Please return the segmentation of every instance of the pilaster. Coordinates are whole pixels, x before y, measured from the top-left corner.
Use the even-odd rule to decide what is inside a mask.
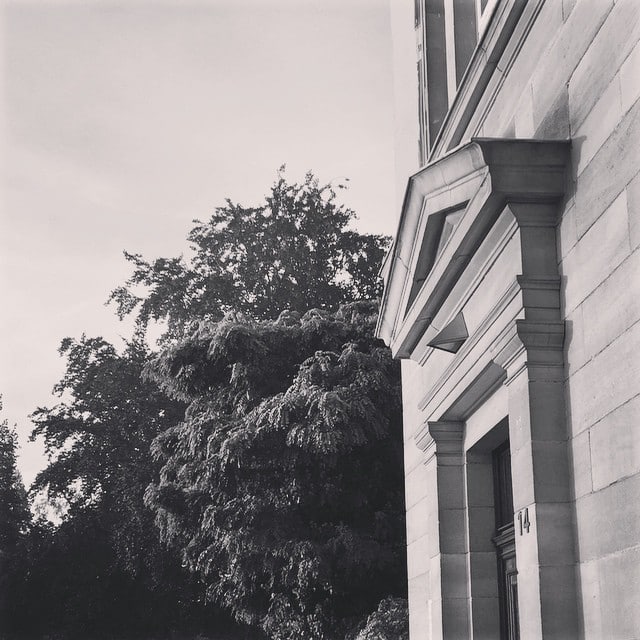
[[[525,316],[506,329],[500,348],[494,354],[494,361],[507,371],[506,383],[509,390],[509,434],[511,455],[518,583],[518,596],[521,638],[562,639],[576,637],[578,620],[575,578],[575,556],[573,530],[573,511],[564,402],[563,357],[564,324],[559,318],[559,308],[548,302],[554,300],[559,282],[556,276],[542,277],[537,273],[536,277],[522,276],[518,279],[524,287]],[[528,252],[523,246],[523,256]]]
[[[460,422],[428,422],[416,438],[416,443],[425,453],[425,463],[435,481],[427,490],[436,493],[431,503],[435,511],[429,517],[438,523],[438,542],[433,548],[430,560],[432,628],[430,638],[444,640],[465,639],[469,637],[469,620],[467,570],[466,510],[464,484],[464,459],[463,444],[464,424]]]

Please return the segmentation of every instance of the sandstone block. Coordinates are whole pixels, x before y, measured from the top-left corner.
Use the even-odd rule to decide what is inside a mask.
[[[534,115],[535,137],[542,139],[567,139],[571,136],[570,127],[570,117],[568,91],[566,85],[557,86],[557,92],[552,103],[543,114],[539,112]],[[535,115],[542,119],[537,120]]]
[[[604,637],[601,610],[601,597],[599,583],[599,561],[595,560],[590,562],[586,562],[579,565],[577,575],[582,596],[582,618],[581,625],[585,640],[600,640]]]
[[[636,547],[628,552],[608,557],[600,561],[600,574],[599,579],[600,585],[601,609],[604,628],[608,637],[613,638],[628,639],[637,638],[640,627],[640,608],[638,604],[640,600],[640,547]]]
[[[532,442],[533,470],[535,485],[535,499],[536,503],[553,502],[564,502],[571,499],[569,477],[569,469],[566,442],[559,442],[536,441]],[[515,466],[513,470],[515,476],[520,471]]]
[[[585,356],[590,358],[596,355],[622,334],[640,318],[640,250],[632,254],[605,280],[583,302]]]
[[[557,34],[545,57],[541,61],[533,79],[534,119],[537,126],[541,124],[560,95],[565,90],[567,82],[585,54],[594,37],[607,17],[613,6],[613,0],[580,0],[577,10],[571,11],[562,28]],[[551,4],[562,10],[562,2],[551,2],[544,5]]]
[[[540,596],[542,615],[542,637],[546,640],[564,640],[577,637],[578,629],[578,613],[575,598],[575,568],[572,564],[562,566],[540,566]]]
[[[473,625],[473,640],[494,640],[499,637],[500,632],[498,624],[499,616],[499,602],[497,598],[489,598],[482,597],[478,598],[472,598],[471,606]]]
[[[498,594],[497,583],[497,569],[496,554],[494,550],[489,552],[476,552],[469,554],[469,569],[471,581],[471,596],[473,599],[478,598],[497,598]]]
[[[600,216],[619,195],[637,173],[640,138],[640,102],[636,101],[634,105],[624,116],[617,127],[598,151],[584,171],[579,176],[576,187],[577,227],[578,236],[582,237]]]
[[[466,540],[465,513],[465,509],[444,509],[440,511],[440,521],[439,525],[440,535],[440,552],[446,554],[464,553],[466,550]]]
[[[628,330],[575,373],[566,383],[571,404],[570,428],[573,435],[577,435],[638,394],[638,381],[640,377],[640,360],[637,355],[640,351],[640,323],[636,323]],[[615,372],[615,375],[605,375],[605,372]]]
[[[426,637],[427,630],[430,628],[430,620],[428,603],[429,599],[429,576],[428,573],[409,580],[408,585],[408,597],[410,616],[409,622],[411,638],[417,638]]]
[[[573,200],[563,213],[558,225],[558,231],[557,254],[560,261],[564,258],[575,245],[578,239],[577,235],[575,202]]]
[[[425,535],[429,529],[429,511],[427,498],[426,498],[413,505],[406,513],[406,520],[407,542],[409,544]]]
[[[596,491],[605,487],[623,478],[640,472],[640,394],[608,415],[590,429],[590,435],[593,487]]]
[[[536,535],[538,548],[538,560],[541,565],[574,565],[576,560],[574,550],[574,538],[572,514],[573,506],[569,501],[559,503],[536,503],[535,508],[535,520],[537,531],[531,530],[523,535]]]
[[[467,574],[467,559],[465,554],[442,554],[440,557],[440,575],[442,583],[442,598],[464,598],[468,597]],[[432,572],[434,571],[432,563]]]
[[[465,507],[464,484],[464,468],[461,464],[454,466],[440,466],[438,470],[438,494],[440,504],[452,509],[461,509]]]
[[[619,0],[608,13],[604,22],[577,66],[569,82],[572,128],[576,129],[588,115],[640,38],[640,4],[635,0]],[[584,8],[580,11],[575,11],[572,15],[580,15],[584,21],[588,19]],[[592,3],[596,9],[595,5],[605,4],[597,1]]]
[[[469,549],[474,552],[494,552],[495,550],[491,540],[495,532],[495,510],[491,507],[470,507],[468,510],[469,526]]]
[[[571,132],[572,144],[572,162],[575,173],[579,176],[592,159],[597,151],[609,137],[618,124],[622,117],[622,94],[620,82],[620,77],[618,73],[612,80],[582,123]]]
[[[535,130],[533,112],[533,97],[531,84],[529,82],[523,89],[519,100],[516,106],[514,117],[515,137],[524,138],[533,138]]]
[[[513,495],[513,503],[515,512],[535,502],[535,487],[533,473],[533,464],[531,447],[525,446],[516,451],[512,451],[511,459],[512,471]]]
[[[630,109],[640,96],[640,43],[638,43],[623,64],[620,71],[622,95],[622,107],[623,113]]]
[[[640,473],[630,478],[623,480],[597,492],[584,496],[576,501],[576,518],[578,537],[578,546],[581,562],[589,561],[610,554],[634,548],[638,543],[637,535],[640,528]]]
[[[582,305],[578,305],[572,312],[565,316],[565,374],[567,378],[570,377],[584,365],[587,360],[584,343],[584,322]],[[566,403],[566,410],[569,411],[570,407],[569,403]]]
[[[590,431],[586,430],[571,440],[569,449],[570,457],[570,461],[573,477],[573,489],[575,497],[579,498],[593,491],[593,486],[591,472],[591,460]]]
[[[544,637],[542,634],[540,600],[541,598],[539,580],[539,566],[523,567],[518,566],[518,601],[520,617],[520,637],[523,639],[539,639]]]
[[[629,220],[629,230],[631,247],[636,250],[640,245],[640,173],[637,173],[627,187],[627,200]],[[639,277],[636,273],[636,278]]]
[[[626,196],[624,191],[597,220],[560,264],[561,275],[564,282],[563,292],[565,311],[571,312],[625,259],[630,252]]]
[[[430,567],[430,558],[428,554],[428,546],[429,542],[426,535],[408,544],[407,549],[407,567],[409,580],[419,576],[429,571]]]
[[[491,463],[486,464],[480,463],[468,463],[466,467],[467,477],[467,502],[469,506],[478,507],[486,507],[493,508],[493,471]]]

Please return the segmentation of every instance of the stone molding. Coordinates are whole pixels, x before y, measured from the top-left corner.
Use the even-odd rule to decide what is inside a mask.
[[[425,455],[424,464],[429,463],[434,457],[438,458],[439,464],[463,464],[463,448],[464,422],[427,422],[413,440]]]
[[[397,236],[386,268],[387,276],[376,334],[390,346],[395,357],[411,358],[421,338],[459,280],[487,234],[505,207],[510,209],[524,238],[523,243],[538,242],[537,228],[546,228],[552,232],[556,221],[558,203],[564,195],[566,165],[569,158],[569,143],[565,141],[547,141],[484,139],[474,139],[471,143],[438,160],[410,178]],[[439,212],[428,211],[427,203],[433,194],[447,188],[449,207],[469,199],[469,184],[474,185],[475,192],[443,251],[433,265],[411,306],[405,313],[413,283],[416,264],[424,238],[418,231],[426,228],[425,217]],[[530,272],[532,277],[554,276],[555,263],[546,270]],[[523,249],[523,263],[537,259],[535,249],[528,258]]]

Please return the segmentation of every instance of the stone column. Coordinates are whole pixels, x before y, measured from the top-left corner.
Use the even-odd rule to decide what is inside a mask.
[[[433,640],[467,640],[469,636],[469,612],[467,570],[466,514],[464,484],[463,423],[455,422],[429,422],[416,439],[416,444],[425,452],[425,461],[431,482],[429,490],[435,493],[435,499],[431,503],[432,512],[428,518],[434,525],[430,537],[432,542],[430,553],[431,635],[426,636]]]

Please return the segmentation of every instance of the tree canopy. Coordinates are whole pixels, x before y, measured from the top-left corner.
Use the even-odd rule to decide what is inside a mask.
[[[171,335],[178,333],[181,327],[196,319],[220,320],[229,310],[241,311],[259,319],[275,319],[284,309],[303,313],[311,308],[336,309],[340,304],[354,300],[377,298],[380,292],[377,274],[388,240],[381,236],[359,233],[348,228],[356,217],[353,211],[338,203],[335,188],[330,184],[323,185],[309,172],[302,183],[288,183],[282,166],[277,178],[263,204],[253,207],[242,206],[227,200],[224,206],[218,207],[207,222],[196,221],[187,238],[193,250],[192,257],[159,258],[150,262],[138,254],[125,252],[126,259],[134,265],[133,273],[126,283],[112,292],[111,300],[116,303],[120,317],[135,313],[139,328],[144,330],[150,320],[166,320]]]
[[[171,396],[191,402],[183,422],[157,437],[152,451],[163,466],[159,479],[147,492],[147,502],[154,508],[163,537],[182,550],[183,559],[204,581],[209,597],[234,613],[238,620],[261,627],[269,637],[285,640],[341,638],[386,595],[401,595],[405,590],[401,412],[398,365],[373,334],[377,305],[367,302],[347,304],[334,314],[314,309],[303,316],[286,312],[276,321],[255,321],[235,314],[216,324],[202,323],[193,334],[154,358],[149,373]]]
[[[160,258],[150,263],[137,254],[125,254],[134,267],[130,279],[110,295],[121,317],[131,314],[137,319],[134,335],[121,350],[101,338],[64,339],[60,351],[66,362],[66,372],[55,388],[59,403],[35,410],[33,437],[43,437],[50,463],[37,477],[31,491],[65,506],[59,527],[40,520],[32,524],[12,587],[16,626],[36,638],[51,634],[66,638],[161,637],[174,630],[211,631],[219,623],[231,637],[266,637],[276,640],[337,640],[376,627],[390,610],[400,626],[403,608],[392,598],[365,627],[365,621],[385,597],[404,595],[406,589],[400,385],[398,365],[374,334],[379,286],[376,278],[387,239],[349,230],[354,213],[337,202],[335,190],[308,174],[302,184],[288,183],[281,170],[263,205],[247,208],[228,201],[205,223],[197,221],[187,238],[193,249],[191,257]],[[156,352],[146,345],[148,323],[161,320],[166,330]],[[221,611],[234,617],[235,633]]]
[[[26,531],[30,518],[26,492],[16,464],[17,438],[16,431],[9,427],[8,420],[0,420],[0,564],[2,559],[12,552],[22,536]],[[2,401],[0,396],[0,412],[2,409]]]
[[[38,408],[32,416],[35,426],[32,437],[42,436],[50,464],[38,475],[31,488],[32,496],[44,494],[52,505],[62,504],[61,523],[56,527],[42,519],[34,523],[10,595],[13,611],[11,624],[18,637],[55,635],[62,638],[166,637],[173,629],[200,631],[204,624],[229,624],[202,602],[202,588],[182,565],[176,553],[162,545],[150,511],[144,506],[143,495],[149,483],[158,475],[159,466],[150,455],[152,439],[183,418],[185,403],[167,397],[153,382],[143,379],[142,371],[152,352],[140,341],[129,342],[121,352],[104,339],[84,337],[64,340],[59,351],[66,361],[65,374],[55,388],[61,402],[50,408]]]

